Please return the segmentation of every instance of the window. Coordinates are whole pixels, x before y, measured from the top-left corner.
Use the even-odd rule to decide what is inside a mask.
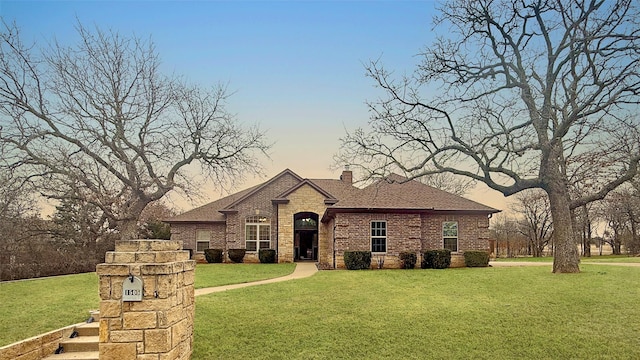
[[[198,252],[202,252],[209,247],[211,235],[211,231],[209,230],[196,230],[196,251]]]
[[[386,252],[386,245],[387,241],[386,236],[386,221],[371,221],[371,249],[372,253],[382,253]]]
[[[458,252],[458,222],[454,221],[449,221],[447,222],[443,222],[443,237],[444,249],[448,249],[452,252]]]
[[[255,252],[259,249],[270,249],[270,223],[269,218],[258,216],[253,216],[246,219],[245,232],[245,246],[246,250]]]

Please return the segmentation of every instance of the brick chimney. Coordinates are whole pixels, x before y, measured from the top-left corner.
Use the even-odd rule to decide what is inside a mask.
[[[339,179],[346,183],[351,184],[352,184],[352,171],[350,171],[348,166],[345,166],[345,168],[342,173]]]

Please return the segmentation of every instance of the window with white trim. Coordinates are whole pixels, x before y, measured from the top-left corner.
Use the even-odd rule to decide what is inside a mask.
[[[198,229],[200,230],[196,230],[196,251],[199,252],[203,252],[204,250],[209,248],[211,236],[211,232],[210,230]]]
[[[447,221],[443,223],[443,239],[444,249],[448,249],[452,252],[458,252],[458,221]]]
[[[246,217],[245,228],[245,245],[246,251],[250,251],[254,252],[260,249],[270,249],[270,218],[259,216]]]
[[[386,225],[387,225],[386,221],[371,221],[371,253],[385,253],[387,250],[387,238]]]

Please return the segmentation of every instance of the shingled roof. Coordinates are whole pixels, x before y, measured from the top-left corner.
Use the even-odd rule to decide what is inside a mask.
[[[272,200],[278,202],[286,201],[287,196],[305,184],[311,186],[326,197],[327,211],[322,218],[341,211],[382,211],[386,210],[407,211],[461,211],[465,212],[496,213],[501,211],[476,202],[398,175],[393,174],[371,184],[364,188],[360,189],[345,181],[328,179],[301,179],[299,183]],[[250,196],[282,174],[282,173],[264,183],[207,204],[166,220],[170,223],[177,222],[225,222],[225,215],[219,211],[227,210],[240,200]]]
[[[494,213],[500,211],[457,195],[438,189],[415,180],[411,180],[396,174],[392,174],[356,192],[350,193],[333,206],[334,208],[369,209],[390,209],[452,211],[474,211]]]
[[[226,222],[225,215],[219,212],[219,210],[225,209],[231,204],[262,185],[260,184],[217,200],[202,206],[193,209],[163,221],[170,223],[185,222],[196,222],[200,223],[205,222]]]

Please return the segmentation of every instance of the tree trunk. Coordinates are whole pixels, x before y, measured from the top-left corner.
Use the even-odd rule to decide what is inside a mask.
[[[587,206],[585,205],[583,206],[585,226],[584,242],[584,256],[587,257],[591,257],[591,250],[592,230],[591,223]]]
[[[119,224],[120,236],[120,240],[134,240],[138,239],[137,220],[133,219],[128,219],[126,220],[121,220]]]
[[[551,185],[546,189],[550,203],[550,208],[553,220],[554,230],[553,234],[555,246],[553,268],[553,273],[576,273],[580,272],[579,265],[579,255],[574,236],[571,213],[569,205],[570,201],[566,187],[559,186],[557,183]]]

